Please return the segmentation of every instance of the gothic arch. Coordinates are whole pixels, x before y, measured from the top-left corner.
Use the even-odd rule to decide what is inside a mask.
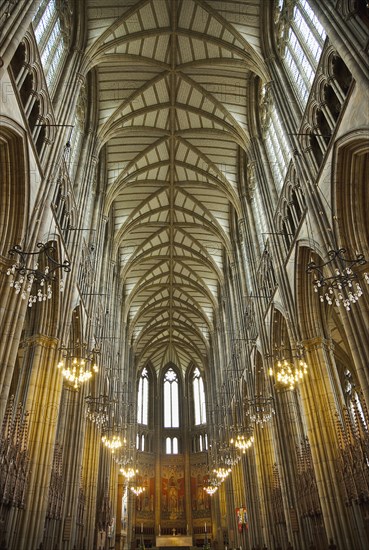
[[[308,264],[314,259],[317,264],[321,264],[322,260],[317,251],[314,250],[304,242],[299,242],[296,249],[295,290],[296,317],[298,326],[300,330],[300,335],[301,340],[306,340],[314,338],[317,336],[325,336],[327,332],[326,308],[330,306],[320,303],[312,284],[312,276],[306,272]]]
[[[369,251],[369,192],[367,179],[369,171],[369,145],[367,129],[363,129],[345,135],[336,142],[333,158],[332,190],[333,208],[337,218],[337,241],[352,252],[359,251],[368,257]]]
[[[28,153],[24,130],[16,123],[5,117],[0,117],[0,178],[1,182],[0,191],[0,256],[4,256],[8,257],[8,251],[15,244],[19,244],[22,240],[26,226],[26,220],[28,217],[29,184],[28,177]]]

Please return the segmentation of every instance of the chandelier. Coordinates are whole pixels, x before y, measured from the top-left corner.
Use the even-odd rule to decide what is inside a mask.
[[[131,486],[131,490],[137,497],[145,491],[145,487],[141,486],[137,485],[139,486]]]
[[[244,453],[245,453],[247,449],[251,447],[254,441],[254,437],[253,435],[249,436],[242,434],[238,434],[236,437],[231,439],[230,442],[237,448]]]
[[[262,427],[266,423],[270,421],[275,413],[273,402],[273,396],[266,397],[261,394],[260,395],[256,395],[252,398],[246,401],[246,414],[249,418],[251,423],[255,425],[259,423]]]
[[[122,438],[119,434],[115,433],[113,434],[104,434],[102,437],[102,441],[105,446],[110,449],[112,453],[115,453],[115,451],[123,446],[126,442],[126,440]]]
[[[244,454],[248,448],[252,446],[254,439],[252,428],[250,425],[245,423],[241,419],[241,423],[230,426],[230,445],[240,451]]]
[[[98,372],[98,366],[96,361],[99,351],[96,349],[89,351],[85,342],[81,345],[77,344],[75,348],[66,348],[62,346],[60,349],[63,355],[63,359],[58,363],[57,368],[61,369],[63,377],[77,389],[91,378],[93,374]]]
[[[121,474],[128,480],[132,479],[139,471],[138,469],[134,469],[133,467],[121,467],[120,470]]]
[[[135,467],[135,459],[132,453],[126,452],[120,456],[116,456],[115,460],[120,466],[120,472],[128,481],[135,477],[140,471]]]
[[[101,429],[106,426],[109,420],[109,408],[111,401],[107,395],[101,395],[98,397],[86,396],[85,400],[87,404],[86,414],[86,418],[97,426],[97,428]]]
[[[208,494],[211,496],[218,490],[218,487],[214,486],[209,486],[211,485],[204,487],[204,489],[207,493]]]
[[[293,390],[296,384],[302,381],[303,377],[308,373],[308,367],[306,362],[304,359],[304,354],[303,347],[299,346],[295,356],[292,361],[288,360],[285,356],[285,350],[282,348],[277,349],[274,358],[275,363],[268,371],[270,376],[275,376],[276,383],[282,386],[288,387],[288,389]]]
[[[52,297],[52,284],[56,279],[56,272],[59,268],[65,272],[71,272],[70,262],[66,260],[62,263],[57,262],[53,257],[55,248],[52,244],[39,242],[37,245],[38,251],[32,252],[25,252],[20,245],[14,245],[9,251],[10,256],[18,256],[17,261],[8,269],[6,273],[10,278],[10,287],[14,288],[16,293],[20,295],[23,300],[28,299],[28,306],[30,307],[37,302],[43,302]],[[59,290],[63,292],[64,286],[64,281],[60,277],[59,284]],[[38,285],[33,294],[30,293],[34,284]],[[32,259],[36,256],[33,266],[32,265]]]
[[[216,477],[212,476],[211,476],[208,482],[203,488],[204,491],[211,496],[216,493],[219,487],[220,481]]]
[[[227,477],[228,477],[232,470],[231,469],[231,468],[220,467],[216,467],[213,471],[217,478],[221,480],[222,483]]]
[[[355,266],[364,265],[366,261],[363,254],[356,254],[356,259],[347,259],[343,256],[347,251],[343,248],[336,250],[329,250],[328,255],[329,259],[324,263],[317,265],[313,260],[308,264],[306,272],[314,275],[313,283],[314,291],[319,294],[320,302],[324,303],[325,301],[330,305],[334,304],[339,307],[343,304],[344,308],[348,311],[350,311],[352,304],[356,303],[363,293],[359,280],[359,276],[353,269]],[[329,276],[325,277],[323,272],[325,267],[329,267],[334,274]],[[363,277],[367,284],[369,284],[369,274],[364,272]]]

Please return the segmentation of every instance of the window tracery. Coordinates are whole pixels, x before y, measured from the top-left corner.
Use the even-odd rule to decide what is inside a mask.
[[[297,0],[294,2],[289,2],[285,1],[284,4],[279,6],[279,15],[277,15],[276,41],[280,56],[283,60],[286,70],[298,100],[302,109],[306,106],[321,54],[326,36],[325,31],[309,4],[307,0]]]
[[[169,368],[166,372],[164,376],[164,427],[167,428],[179,428],[179,387],[178,376],[172,368]]]
[[[193,382],[192,380],[193,388],[194,417],[194,425],[201,425],[206,423],[206,407],[204,385],[203,380],[199,369],[195,367],[193,374]]]
[[[147,425],[148,423],[148,410],[149,388],[149,383],[148,372],[146,368],[144,368],[141,373],[138,387],[137,410],[137,420],[138,424]]]
[[[260,123],[270,167],[275,185],[279,192],[282,188],[287,169],[291,156],[290,148],[285,131],[282,125],[279,114],[274,104],[271,89],[269,85],[262,85],[260,92],[259,104],[260,112]]]
[[[55,0],[49,0],[41,3],[33,21],[35,37],[39,48],[41,61],[45,74],[47,84],[50,90],[56,82],[59,75],[62,63],[66,56],[71,26],[70,21],[71,11],[68,2]]]

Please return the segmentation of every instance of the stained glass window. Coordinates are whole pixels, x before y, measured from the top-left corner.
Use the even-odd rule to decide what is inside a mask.
[[[166,372],[164,378],[164,427],[168,428],[172,428],[179,427],[179,396],[178,379],[177,375],[171,367]]]

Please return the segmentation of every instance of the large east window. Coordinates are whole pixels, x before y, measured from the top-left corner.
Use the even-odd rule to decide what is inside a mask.
[[[164,428],[179,428],[179,387],[178,376],[172,368],[169,368],[166,372],[164,376]]]

